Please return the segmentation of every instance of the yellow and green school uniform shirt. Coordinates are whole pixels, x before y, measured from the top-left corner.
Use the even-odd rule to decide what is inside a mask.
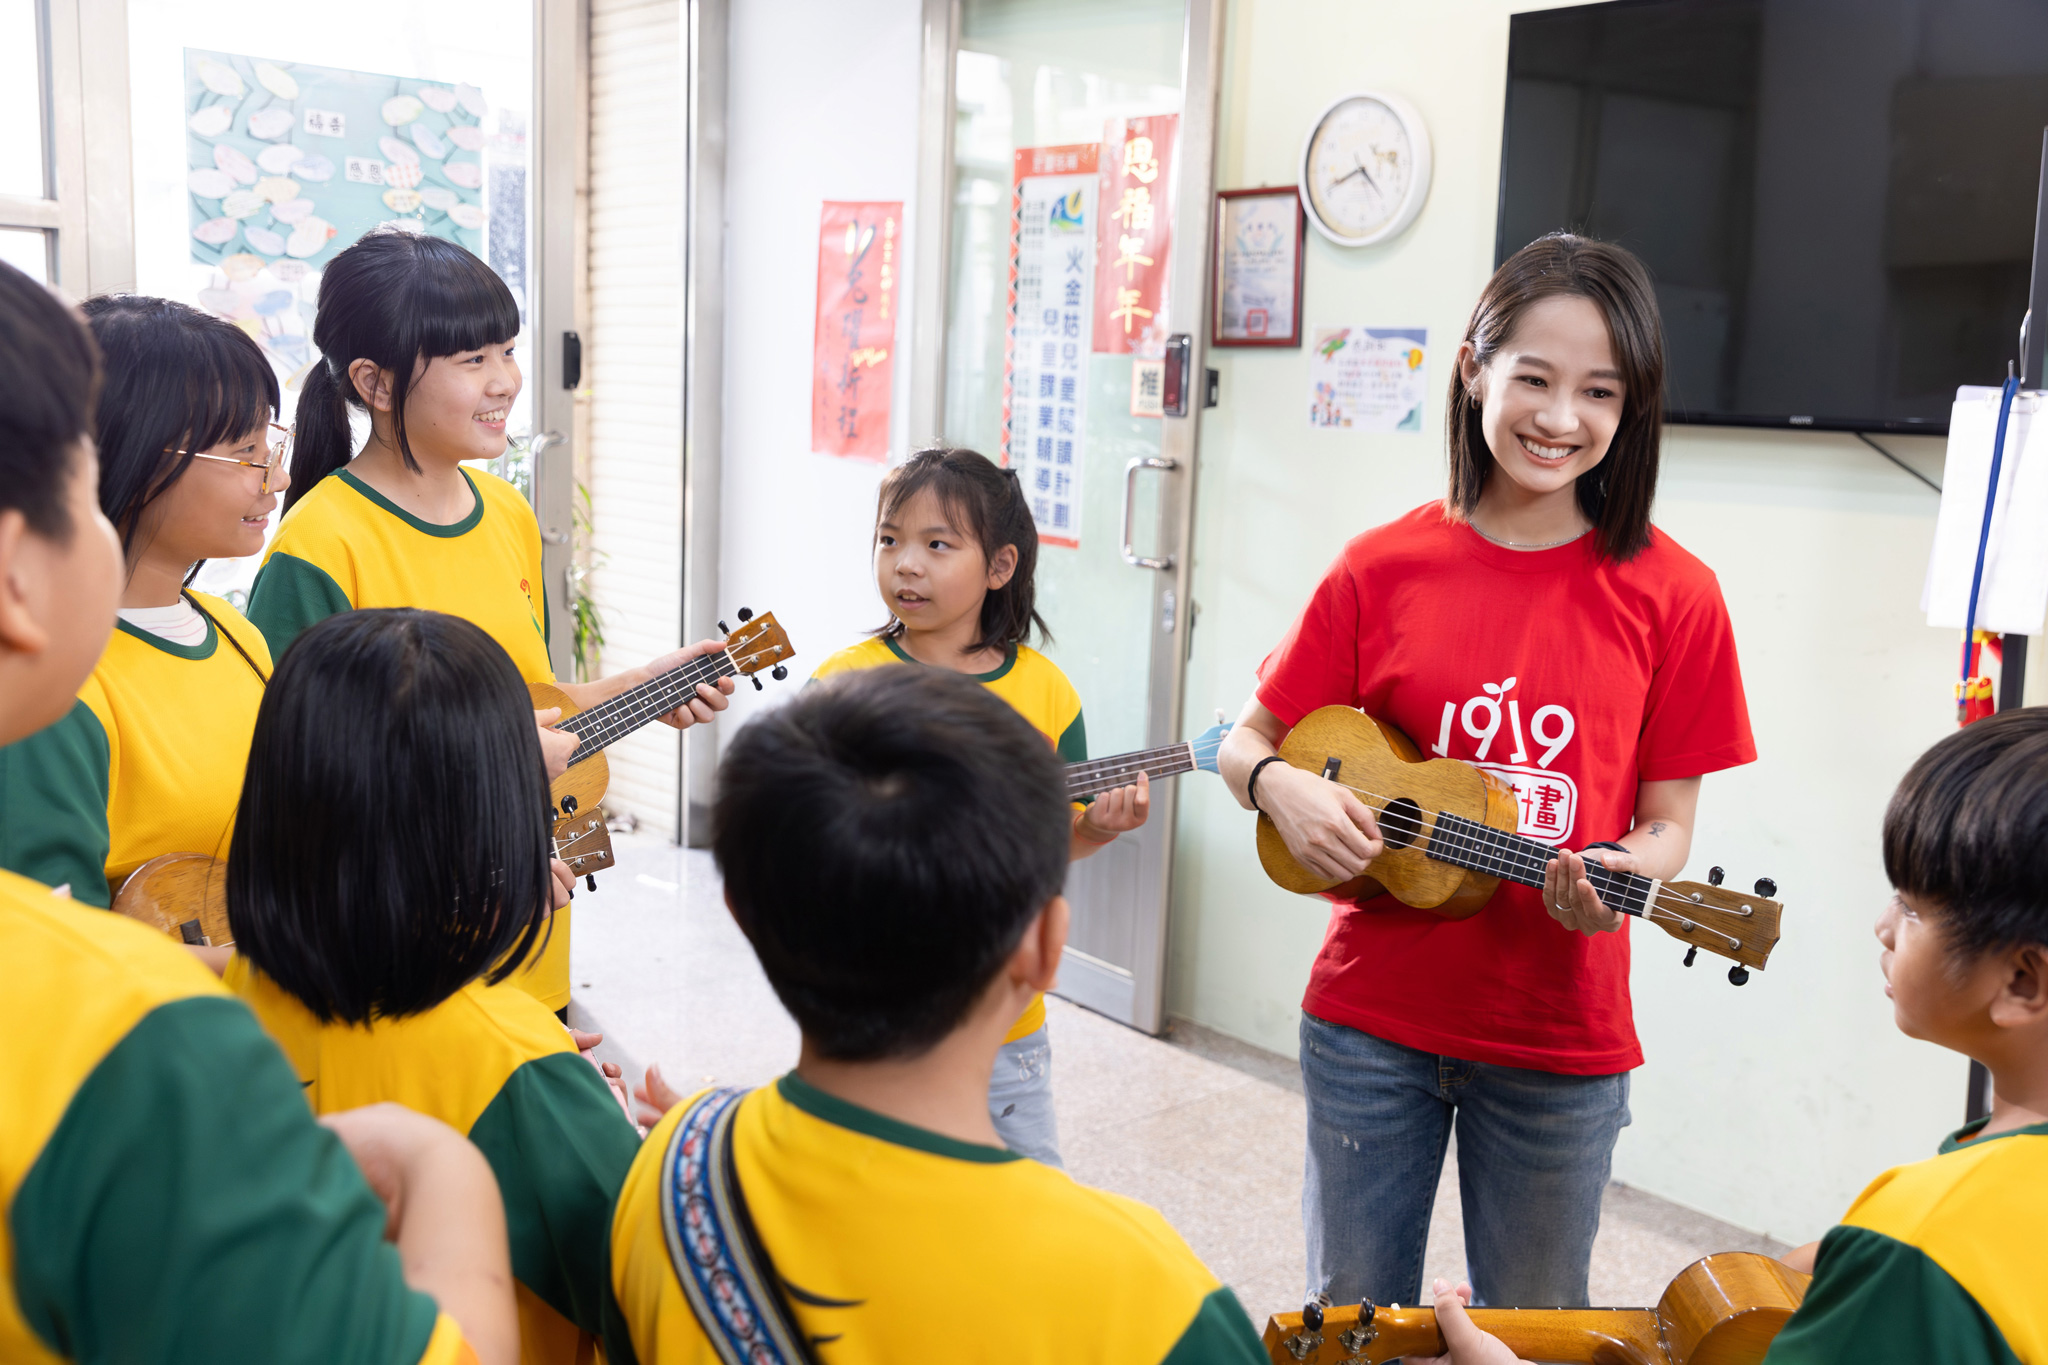
[[[262,633],[223,599],[195,593],[209,619],[203,643],[183,646],[121,621],[70,712],[55,724],[0,751],[0,866],[49,885],[69,885],[74,899],[105,909],[123,880],[141,864],[162,854],[186,852],[225,858],[271,656]]]
[[[1893,1169],[1875,1179],[1822,1241],[1806,1298],[1773,1343],[1764,1365],[1802,1365],[1854,1361],[1875,1365],[1936,1360],[1957,1365],[2048,1365],[2048,1123],[1989,1137],[1971,1138],[1979,1123],[1950,1136],[1933,1159]]]
[[[301,631],[338,612],[361,608],[418,608],[442,612],[474,623],[504,648],[527,683],[553,683],[540,530],[530,505],[513,485],[485,471],[460,470],[476,496],[470,515],[446,526],[419,520],[344,468],[320,480],[284,517],[251,590],[249,616],[279,658]],[[516,980],[554,1011],[565,1008],[570,998],[569,961],[572,914],[566,905],[556,912],[551,936]]]
[[[597,1071],[579,1055],[564,1027],[531,995],[508,983],[492,987],[476,981],[424,1013],[360,1026],[320,1022],[310,1011],[238,955],[227,970],[226,984],[245,1000],[284,1053],[317,1115],[389,1100],[440,1120],[467,1136],[491,1164],[504,1200],[521,1329],[522,1359],[530,1365],[567,1365],[593,1360],[605,1294],[606,1246],[613,1204],[639,1147],[639,1136]]]
[[[306,1365],[476,1364],[458,1326],[403,1280],[398,1252],[382,1238],[387,1213],[338,1139],[313,1121],[283,1060],[246,1009],[180,946],[140,924],[80,907],[25,878],[0,871],[0,960],[9,964],[10,986],[0,1000],[0,1187],[0,1361],[302,1362]]]
[[[793,1302],[798,1327],[834,1365],[992,1359],[1084,1365],[1256,1365],[1267,1358],[1241,1307],[1156,1211],[1134,1200],[1081,1186],[1065,1174],[997,1147],[967,1143],[903,1123],[825,1094],[792,1073],[740,1100],[733,1130],[734,1165],[754,1228]],[[686,1105],[677,1105],[646,1140],[621,1193],[611,1232],[613,1302],[605,1339],[609,1365],[714,1365],[718,1358],[698,1325],[671,1264],[660,1204],[661,1167]]]
[[[1086,760],[1086,737],[1080,697],[1064,673],[1044,655],[1028,646],[1012,645],[1000,667],[982,674],[968,675],[1005,700],[1052,743],[1063,762],[1070,764]],[[919,664],[893,637],[873,637],[829,655],[813,672],[813,680],[879,666],[902,663]],[[1046,1017],[1042,996],[1036,996],[1002,1041],[1009,1044],[1043,1028]]]

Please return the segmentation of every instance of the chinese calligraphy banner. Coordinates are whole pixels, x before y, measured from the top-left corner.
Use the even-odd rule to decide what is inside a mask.
[[[1101,148],[1099,180],[1103,208],[1099,230],[1100,275],[1095,312],[1095,351],[1113,354],[1131,353],[1165,337],[1168,329],[1168,284],[1172,218],[1172,174],[1179,118],[1177,114],[1108,120]]]
[[[1014,159],[1003,420],[1003,463],[1015,470],[1030,501],[1042,543],[1074,548],[1079,546],[1085,412],[1094,307],[1098,148],[1092,145],[1018,149]]]
[[[1378,432],[1420,432],[1426,393],[1427,330],[1422,328],[1373,328],[1359,326],[1316,328],[1310,358],[1309,422],[1312,428]]]
[[[896,314],[897,258],[902,218],[902,202],[824,202],[822,211],[819,244],[812,408],[812,450],[818,453],[884,462],[888,453]]]

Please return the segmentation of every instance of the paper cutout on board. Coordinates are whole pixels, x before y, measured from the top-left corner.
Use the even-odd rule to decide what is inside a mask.
[[[486,250],[482,121],[490,107],[476,88],[188,48],[184,50],[191,260],[221,272],[200,294],[201,303],[240,325],[289,370],[310,359],[309,338],[320,268],[369,230],[386,225],[447,238],[482,256]]]

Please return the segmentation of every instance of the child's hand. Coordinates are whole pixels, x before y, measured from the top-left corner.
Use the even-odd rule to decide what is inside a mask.
[[[643,1082],[635,1089],[635,1096],[641,1103],[640,1121],[649,1128],[685,1098],[666,1084],[657,1064],[648,1066]]]
[[[712,722],[715,713],[729,708],[729,695],[734,691],[735,680],[731,677],[718,679],[716,683],[698,683],[695,698],[659,719],[678,730],[692,724]],[[697,657],[722,650],[725,646],[719,641],[706,640],[663,655],[650,662],[646,667],[650,677],[670,671]]]
[[[552,908],[559,909],[571,902],[576,875],[562,859],[555,858],[550,860]]]
[[[629,1122],[633,1122],[644,1138],[645,1133],[634,1117],[621,1068],[617,1063],[603,1062],[595,1054],[595,1048],[602,1043],[604,1035],[584,1031],[569,1027],[568,1031],[579,1053],[597,1069],[614,1095]]]
[[[1149,816],[1149,777],[1141,771],[1137,783],[1101,794],[1080,816],[1077,822],[1077,831],[1082,837],[1099,844],[1108,843],[1121,833],[1141,827]]]
[[[1446,1353],[1439,1357],[1409,1357],[1418,1365],[1519,1365],[1521,1359],[1497,1338],[1475,1326],[1465,1311],[1472,1294],[1471,1285],[1461,1282],[1454,1291],[1445,1280],[1439,1278],[1433,1281],[1434,1306],[1438,1328],[1446,1344]]]
[[[580,742],[579,738],[571,732],[551,728],[561,720],[563,714],[558,706],[536,711],[534,715],[548,776],[551,783],[565,773],[571,756]]]

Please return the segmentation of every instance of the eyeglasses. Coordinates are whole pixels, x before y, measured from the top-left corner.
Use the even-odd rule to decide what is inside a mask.
[[[267,426],[270,439],[265,443],[269,458],[263,461],[240,459],[201,452],[168,449],[166,453],[245,466],[263,471],[262,492],[268,493],[276,490],[281,484],[293,429],[271,421]]]

